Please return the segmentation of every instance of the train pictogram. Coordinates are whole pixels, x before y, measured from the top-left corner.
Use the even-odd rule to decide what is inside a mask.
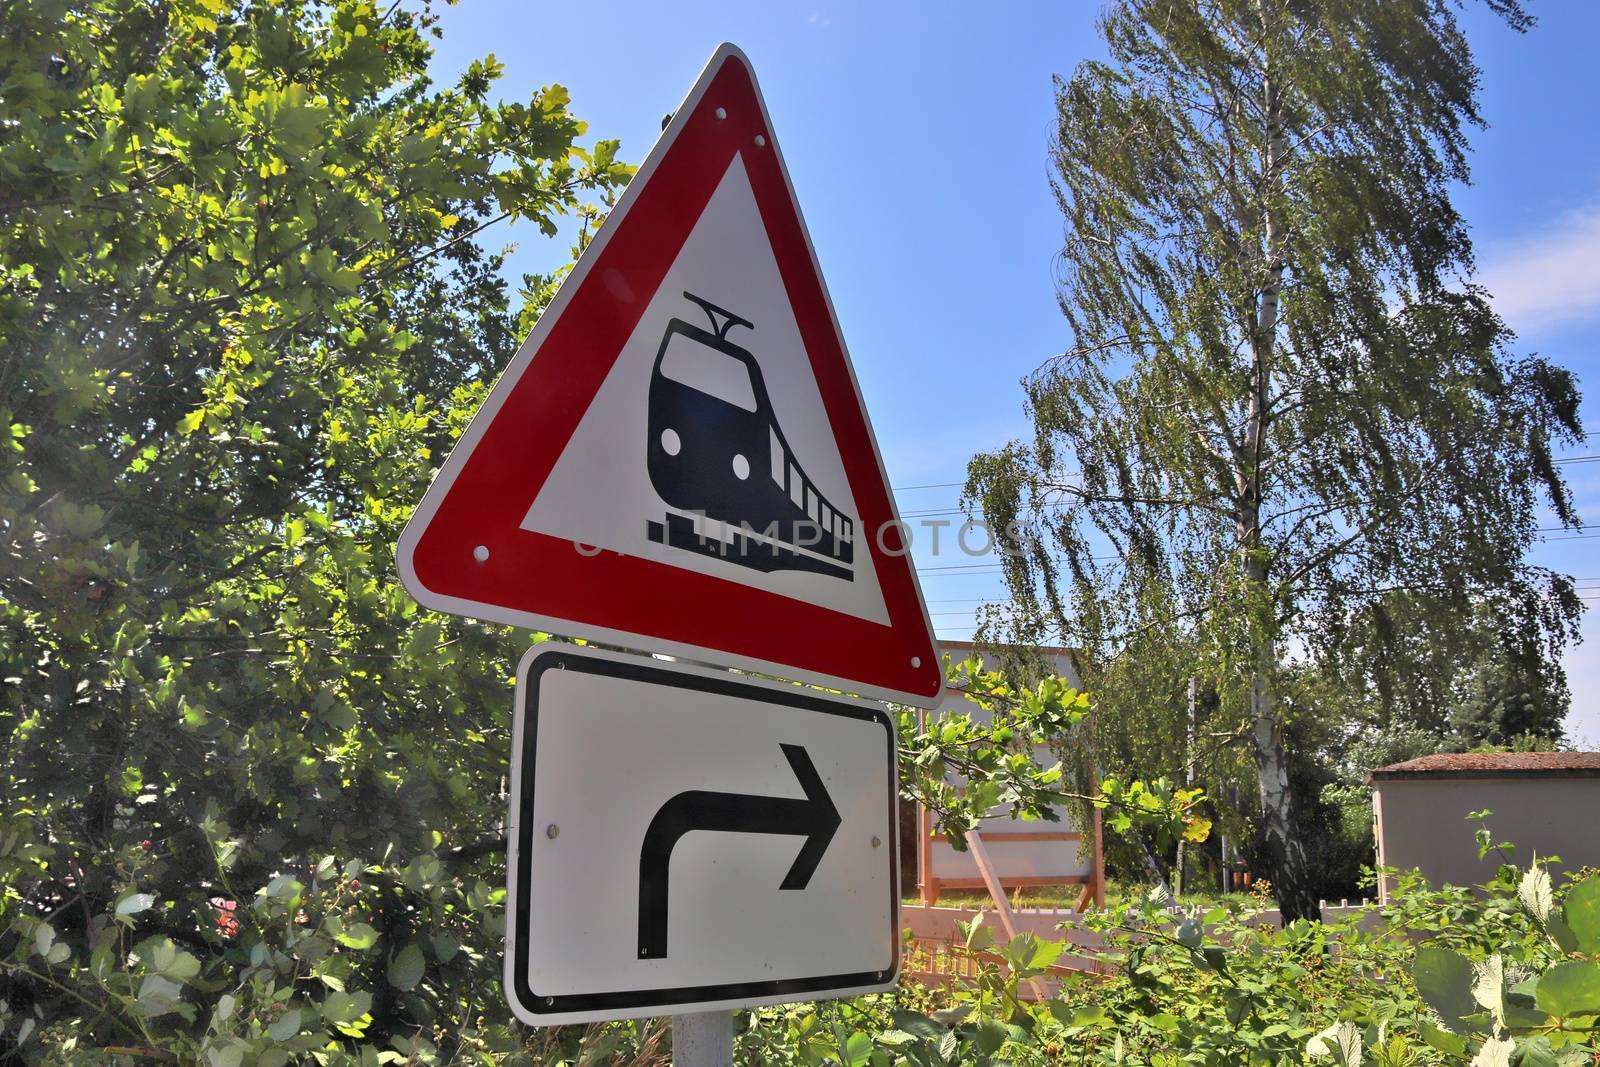
[[[706,312],[711,329],[674,317],[669,321],[654,363],[648,398],[647,466],[652,484],[667,507],[662,521],[647,520],[647,535],[651,541],[767,572],[793,569],[853,581],[855,522],[824,497],[805,473],[775,417],[759,365],[751,352],[727,338],[734,326],[755,330],[754,323],[687,291],[683,295]]]

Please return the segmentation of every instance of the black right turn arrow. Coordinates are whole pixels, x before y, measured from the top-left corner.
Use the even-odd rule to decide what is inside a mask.
[[[691,831],[710,831],[805,836],[805,841],[779,888],[783,890],[805,890],[842,820],[804,747],[797,745],[780,745],[806,797],[801,799],[689,790],[672,797],[658,810],[647,829],[640,855],[639,902],[639,959],[658,959],[667,957],[668,876],[671,853],[680,838]]]

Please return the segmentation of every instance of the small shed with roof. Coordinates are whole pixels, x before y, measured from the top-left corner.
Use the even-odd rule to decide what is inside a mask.
[[[1533,856],[1559,856],[1563,870],[1600,865],[1600,752],[1440,754],[1421,757],[1373,770],[1366,781],[1372,788],[1378,864],[1403,870],[1418,869],[1434,884],[1475,885],[1491,879],[1504,857],[1494,851],[1480,861],[1467,814],[1488,808],[1494,814],[1487,820],[1495,839],[1516,845],[1515,862],[1525,866]],[[1385,899],[1393,885],[1383,884],[1379,892]]]

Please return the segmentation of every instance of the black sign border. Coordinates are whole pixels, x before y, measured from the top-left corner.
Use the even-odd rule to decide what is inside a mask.
[[[746,699],[875,723],[884,728],[890,772],[887,796],[891,847],[898,842],[898,772],[895,723],[883,710],[828,697],[800,687],[770,688],[729,677],[716,677],[676,670],[652,662],[609,659],[552,649],[540,652],[529,665],[516,711],[522,736],[519,794],[514,800],[517,812],[517,863],[508,874],[520,889],[530,887],[539,694],[542,676],[549,670],[566,670]],[[513,1001],[531,1016],[556,1015],[741,1000],[755,1001],[793,995],[796,1000],[814,999],[803,994],[889,984],[897,979],[901,961],[898,914],[900,893],[898,847],[885,848],[890,868],[890,942],[894,947],[892,965],[884,970],[750,982],[558,995],[538,995],[528,985],[529,939],[529,893],[514,892],[517,914],[508,916]]]

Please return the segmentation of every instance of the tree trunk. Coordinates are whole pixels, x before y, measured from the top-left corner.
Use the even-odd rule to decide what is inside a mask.
[[[1321,920],[1320,908],[1303,845],[1296,831],[1295,806],[1282,736],[1274,714],[1274,696],[1271,685],[1272,645],[1263,641],[1257,651],[1250,701],[1253,747],[1258,775],[1261,816],[1258,832],[1258,851],[1267,861],[1272,889],[1285,923],[1297,919]]]
[[[1188,720],[1185,748],[1185,787],[1193,788],[1195,775],[1197,679],[1191,675],[1188,684],[1188,698],[1187,702]],[[1172,893],[1175,898],[1181,898],[1184,892],[1185,882],[1186,840],[1181,837],[1177,844]]]
[[[1266,124],[1263,166],[1263,281],[1251,346],[1252,372],[1245,427],[1242,469],[1236,472],[1237,511],[1242,568],[1248,595],[1251,666],[1249,709],[1262,812],[1258,838],[1283,920],[1303,918],[1321,921],[1320,911],[1303,845],[1298,838],[1286,756],[1276,714],[1273,674],[1276,665],[1275,600],[1269,582],[1269,567],[1262,541],[1261,512],[1266,495],[1265,474],[1269,437],[1272,374],[1285,264],[1282,252],[1286,229],[1280,216],[1287,149],[1283,134],[1281,94],[1269,52],[1264,58],[1262,109]],[[1262,7],[1263,41],[1271,42],[1274,28],[1266,7]]]
[[[1165,871],[1142,831],[1134,829],[1128,836],[1137,847],[1148,876],[1155,887],[1163,891],[1170,901],[1176,899]]]

